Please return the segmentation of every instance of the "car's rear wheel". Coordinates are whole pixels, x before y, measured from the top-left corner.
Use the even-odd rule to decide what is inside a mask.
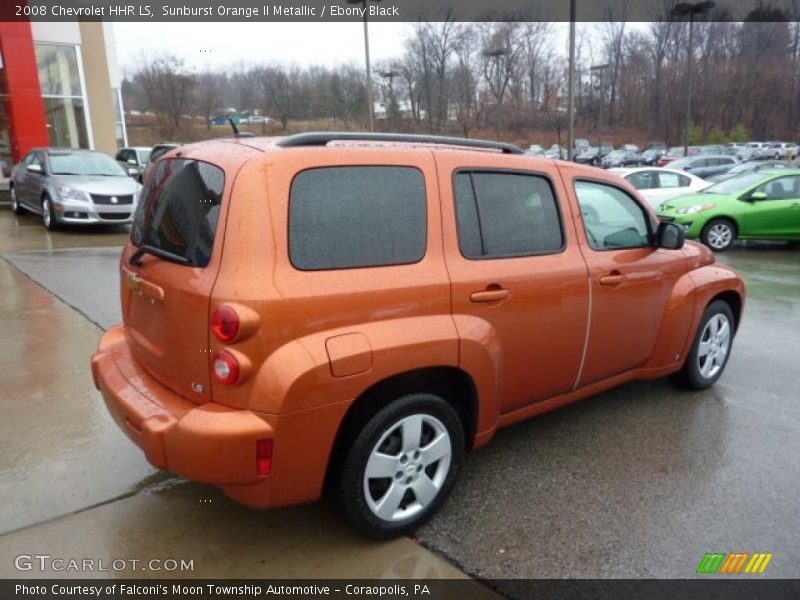
[[[722,300],[717,300],[707,307],[700,322],[697,333],[690,352],[681,370],[673,376],[673,380],[684,388],[695,390],[705,389],[713,385],[723,373],[729,358],[734,336],[735,322],[730,306]]]
[[[704,244],[713,250],[719,252],[725,251],[732,246],[737,234],[735,225],[729,219],[712,219],[704,228],[701,234],[701,239]]]
[[[57,230],[58,226],[53,205],[48,195],[43,196],[41,205],[42,211],[42,220],[43,224],[48,231],[52,231]]]
[[[9,191],[11,208],[15,215],[19,215],[24,214],[25,210],[20,204],[17,195],[15,187],[11,186]]]
[[[430,394],[410,394],[393,401],[368,420],[355,438],[345,457],[338,488],[338,499],[346,516],[356,529],[373,538],[384,539],[409,533],[421,525],[437,510],[451,490],[463,460],[465,444],[462,424],[453,407],[437,395]]]

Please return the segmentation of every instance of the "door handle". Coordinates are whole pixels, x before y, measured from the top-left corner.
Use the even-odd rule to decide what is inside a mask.
[[[616,272],[612,272],[611,274],[604,276],[599,279],[599,284],[609,286],[614,286],[619,285],[624,282],[627,278],[627,276]]]
[[[493,288],[478,292],[473,292],[470,296],[470,300],[475,303],[489,303],[502,301],[511,298],[512,293],[509,289],[499,288],[495,289]]]

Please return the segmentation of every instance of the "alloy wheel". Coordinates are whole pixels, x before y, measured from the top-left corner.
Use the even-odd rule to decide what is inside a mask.
[[[724,222],[720,222],[713,225],[708,232],[707,237],[709,245],[714,249],[718,250],[726,248],[732,243],[733,233],[731,226]]]
[[[698,370],[705,379],[712,379],[723,367],[731,345],[731,328],[729,320],[725,314],[718,313],[709,320],[702,332],[697,354]]]
[[[363,488],[367,505],[376,516],[385,521],[401,521],[414,516],[424,510],[438,495],[447,479],[452,453],[452,441],[446,428],[440,420],[430,414],[412,414],[397,421],[386,430],[372,449],[364,471]]]
[[[51,220],[50,203],[49,199],[45,197],[42,202],[42,217],[44,226],[49,229],[51,224]]]

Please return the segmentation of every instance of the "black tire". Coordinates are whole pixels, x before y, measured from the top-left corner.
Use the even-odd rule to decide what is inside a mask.
[[[416,393],[403,396],[384,407],[361,427],[347,451],[342,466],[337,491],[338,501],[346,517],[355,528],[367,536],[376,539],[387,539],[410,533],[427,521],[445,500],[457,478],[464,457],[465,447],[463,426],[454,408],[436,394]],[[394,476],[366,478],[366,468],[374,452],[386,457],[387,468]],[[421,420],[418,439],[419,450],[406,452],[402,445],[406,423],[413,424],[417,415]],[[449,465],[445,456],[426,464],[423,453],[434,448],[434,440],[439,449],[449,439]],[[427,490],[438,489],[424,503],[416,494],[417,484],[423,484]],[[390,518],[383,518],[376,513],[383,502],[394,515]],[[393,499],[398,501],[396,509],[391,508]],[[410,516],[404,517],[403,512],[408,512]]]
[[[24,208],[19,203],[15,187],[10,185],[9,195],[10,193],[10,198],[11,208],[14,214],[18,215],[22,215],[26,212]]]
[[[708,247],[716,252],[723,252],[729,249],[733,244],[737,236],[737,230],[736,226],[731,220],[724,218],[717,218],[711,220],[703,229],[700,237],[702,242]]]
[[[48,231],[54,231],[59,228],[52,202],[48,195],[44,195],[42,198],[42,223]]]
[[[690,351],[681,370],[671,376],[672,380],[681,387],[691,390],[702,390],[713,386],[723,373],[729,359],[733,344],[736,325],[731,307],[724,301],[718,300],[713,302],[706,308],[701,319]],[[724,355],[720,361],[716,361],[719,351],[713,356],[717,364],[712,364],[712,371],[704,373],[704,368],[713,357],[709,353],[704,355],[705,360],[701,360],[701,344],[706,344],[714,339],[707,327],[712,319],[722,319],[727,325],[727,340]]]

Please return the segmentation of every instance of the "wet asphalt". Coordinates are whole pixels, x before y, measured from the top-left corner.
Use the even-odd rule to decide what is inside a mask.
[[[240,508],[212,488],[192,484],[151,469],[138,452],[113,425],[91,383],[88,360],[102,328],[119,320],[117,259],[125,231],[46,234],[30,217],[14,217],[0,204],[0,324],[8,341],[0,351],[4,385],[0,393],[0,435],[6,449],[0,458],[0,503],[12,509],[0,516],[0,533],[20,530],[0,537],[0,576],[14,576],[8,558],[24,547],[70,548],[75,542],[116,554],[145,553],[155,539],[173,554],[184,552],[202,557],[203,571],[192,576],[235,576],[234,562],[214,559],[218,548],[239,548],[242,540],[274,550],[274,545],[249,538],[256,530],[270,541],[296,539],[271,575],[321,577],[332,572],[398,576],[454,576],[456,564],[465,574],[487,579],[528,578],[691,578],[706,552],[770,552],[775,555],[763,577],[800,577],[800,258],[800,250],[778,245],[747,245],[718,257],[741,272],[749,288],[745,314],[726,372],[714,389],[688,394],[666,381],[636,382],[499,432],[491,444],[469,456],[459,482],[447,504],[418,535],[418,539],[373,545],[353,535],[328,503],[277,511],[258,512]]]

